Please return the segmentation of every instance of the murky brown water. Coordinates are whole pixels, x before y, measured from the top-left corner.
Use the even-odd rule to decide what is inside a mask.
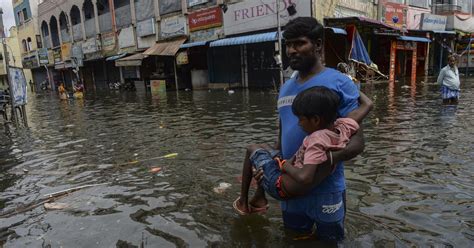
[[[0,242],[9,247],[113,247],[126,244],[149,247],[303,247],[319,245],[313,241],[294,241],[285,237],[278,204],[272,200],[270,212],[265,216],[238,217],[232,209],[231,203],[238,195],[240,184],[238,180],[245,145],[251,143],[274,142],[276,135],[276,95],[268,92],[239,91],[230,95],[222,91],[168,93],[167,99],[152,99],[148,97],[117,93],[90,95],[83,101],[60,102],[57,97],[46,94],[33,96],[27,109],[31,129],[6,134],[0,128],[0,207],[3,212],[43,198],[45,194],[85,184],[108,183],[74,192],[55,201],[69,205],[64,210],[47,210],[41,205],[30,211],[0,219]],[[349,210],[346,221],[346,245],[358,247],[443,246],[472,247],[474,243],[474,166],[474,96],[474,80],[464,83],[462,100],[457,108],[441,106],[436,85],[420,84],[408,88],[381,83],[363,86],[363,90],[375,100],[376,108],[366,122],[366,152],[346,165]],[[178,152],[178,157],[124,165],[119,164],[165,155]],[[221,195],[212,191],[222,181],[233,185]],[[162,168],[162,174],[149,173],[149,169],[157,166]]]

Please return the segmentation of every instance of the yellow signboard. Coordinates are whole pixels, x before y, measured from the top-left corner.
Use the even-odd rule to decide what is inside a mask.
[[[66,61],[71,60],[71,43],[65,43],[61,45],[61,49],[62,61]]]

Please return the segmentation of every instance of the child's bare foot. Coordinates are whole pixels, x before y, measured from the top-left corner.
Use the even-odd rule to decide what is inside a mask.
[[[246,201],[245,203],[239,196],[233,203],[233,207],[238,214],[243,215],[248,215],[250,212],[249,208]]]
[[[250,213],[266,213],[266,212],[268,209],[269,208],[268,201],[265,197],[253,197],[249,203],[249,209]]]

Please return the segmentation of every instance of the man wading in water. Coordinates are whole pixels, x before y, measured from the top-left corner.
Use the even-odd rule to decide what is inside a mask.
[[[338,111],[338,117],[345,117],[352,111],[358,108],[359,91],[354,83],[346,76],[335,70],[323,66],[321,59],[323,48],[324,28],[316,19],[309,17],[299,17],[289,22],[285,27],[284,37],[286,41],[286,52],[289,58],[291,68],[299,72],[297,76],[290,79],[282,86],[278,100],[278,108],[280,120],[280,126],[279,139],[276,148],[281,151],[282,159],[291,159],[302,144],[307,133],[299,126],[299,121],[292,111],[292,103],[296,96],[301,92],[311,87],[320,86],[326,87],[336,92],[340,98],[340,103]],[[351,159],[361,153],[364,148],[363,132],[361,128],[357,133],[352,136],[350,141],[344,149],[326,155],[332,157],[333,164],[329,160],[318,166],[316,177],[322,182],[315,186],[305,195],[297,198],[281,201],[281,205],[283,221],[286,228],[305,234],[313,234],[316,226],[316,237],[322,240],[339,241],[344,238],[344,221],[346,204],[345,197],[345,183],[343,161]],[[255,176],[257,181],[261,181],[263,172],[258,170]],[[332,172],[332,164],[336,165],[336,170]]]

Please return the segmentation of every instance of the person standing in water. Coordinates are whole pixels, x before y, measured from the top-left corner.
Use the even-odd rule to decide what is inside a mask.
[[[460,84],[459,71],[457,65],[457,60],[456,55],[450,55],[448,58],[448,65],[443,68],[440,72],[437,81],[437,83],[441,85],[441,95],[443,100],[443,104],[457,104],[460,96]]]

